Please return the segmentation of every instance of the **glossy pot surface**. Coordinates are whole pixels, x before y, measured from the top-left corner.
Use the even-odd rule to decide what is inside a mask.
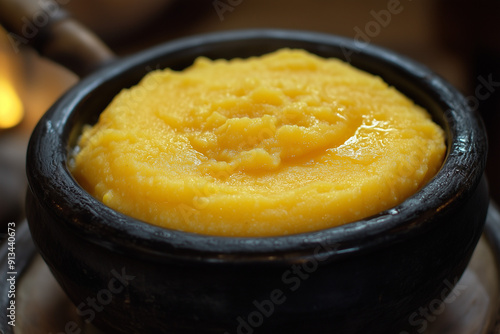
[[[392,52],[370,45],[334,36],[308,32],[275,30],[246,30],[196,36],[168,43],[109,65],[81,81],[55,104],[40,121],[32,136],[28,150],[27,169],[30,189],[27,200],[27,214],[34,242],[58,281],[77,307],[82,318],[105,330],[126,333],[397,333],[415,328],[411,315],[437,298],[444,298],[463,273],[482,231],[489,201],[486,183],[483,176],[487,146],[483,124],[460,93],[425,67]],[[67,169],[68,157],[84,124],[94,123],[103,109],[121,89],[135,84],[150,70],[167,67],[179,70],[190,65],[196,57],[224,58],[245,57],[264,54],[283,47],[301,48],[324,57],[337,57],[348,61],[354,66],[379,76],[428,110],[446,132],[448,149],[446,159],[439,173],[420,191],[400,205],[363,220],[335,228],[289,236],[260,238],[230,238],[199,235],[159,228],[115,212],[92,197],[77,184]]]

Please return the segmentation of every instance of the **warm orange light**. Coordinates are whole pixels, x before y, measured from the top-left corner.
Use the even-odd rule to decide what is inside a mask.
[[[18,55],[15,54],[11,45],[8,40],[6,31],[0,26],[0,129],[4,129],[13,127],[20,123],[23,118],[24,111],[23,105],[16,89],[19,77],[16,72],[17,65],[15,66]]]
[[[21,122],[23,115],[23,108],[22,103],[13,86],[5,76],[2,76],[3,73],[0,73],[0,128],[9,128],[14,126]]]

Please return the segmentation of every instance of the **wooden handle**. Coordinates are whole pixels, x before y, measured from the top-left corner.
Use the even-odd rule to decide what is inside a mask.
[[[13,47],[17,51],[24,45],[29,44],[42,55],[60,64],[82,77],[115,59],[113,52],[94,34],[82,25],[71,18],[57,3],[67,3],[68,0],[22,0],[0,0],[0,23],[8,32],[8,37]]]

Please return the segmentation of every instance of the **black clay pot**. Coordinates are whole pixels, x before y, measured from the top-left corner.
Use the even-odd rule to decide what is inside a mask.
[[[483,173],[487,148],[483,125],[458,92],[428,69],[389,51],[334,36],[296,31],[266,30],[252,30],[210,34],[172,42],[112,64],[84,79],[59,100],[41,120],[32,136],[28,151],[27,168],[30,189],[27,200],[28,220],[35,244],[56,278],[78,309],[83,319],[109,332],[143,333],[398,333],[418,328],[420,317],[415,315],[419,308],[446,297],[463,272],[482,232],[489,200]],[[196,235],[156,227],[118,213],[100,203],[81,188],[68,171],[68,156],[84,124],[96,122],[99,114],[121,89],[136,84],[149,70],[167,67],[181,69],[189,65],[200,55],[215,58],[245,57],[267,53],[282,47],[301,48],[324,57],[339,57],[362,69],[379,76],[427,109],[445,130],[448,149],[446,159],[440,171],[424,188],[399,206],[363,220],[339,227],[291,236],[259,238],[231,238]]]

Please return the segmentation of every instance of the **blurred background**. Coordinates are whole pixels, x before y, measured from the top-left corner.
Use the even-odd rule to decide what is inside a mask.
[[[125,56],[173,39],[200,33],[247,28],[286,28],[316,31],[340,35],[386,47],[425,64],[450,82],[467,96],[469,103],[480,111],[488,128],[490,147],[487,174],[490,182],[492,198],[500,202],[500,184],[498,151],[500,144],[500,132],[496,128],[500,123],[500,38],[497,28],[500,17],[500,1],[490,0],[465,1],[461,0],[361,0],[354,1],[300,0],[124,0],[48,0],[58,4],[95,33],[119,56]],[[11,221],[20,221],[23,217],[23,203],[27,185],[24,172],[25,152],[30,133],[41,115],[68,89],[79,80],[77,76],[61,66],[40,56],[21,40],[14,39],[0,26],[0,227]],[[9,19],[25,24],[26,18],[20,15]],[[43,17],[38,17],[38,23],[43,23]]]

